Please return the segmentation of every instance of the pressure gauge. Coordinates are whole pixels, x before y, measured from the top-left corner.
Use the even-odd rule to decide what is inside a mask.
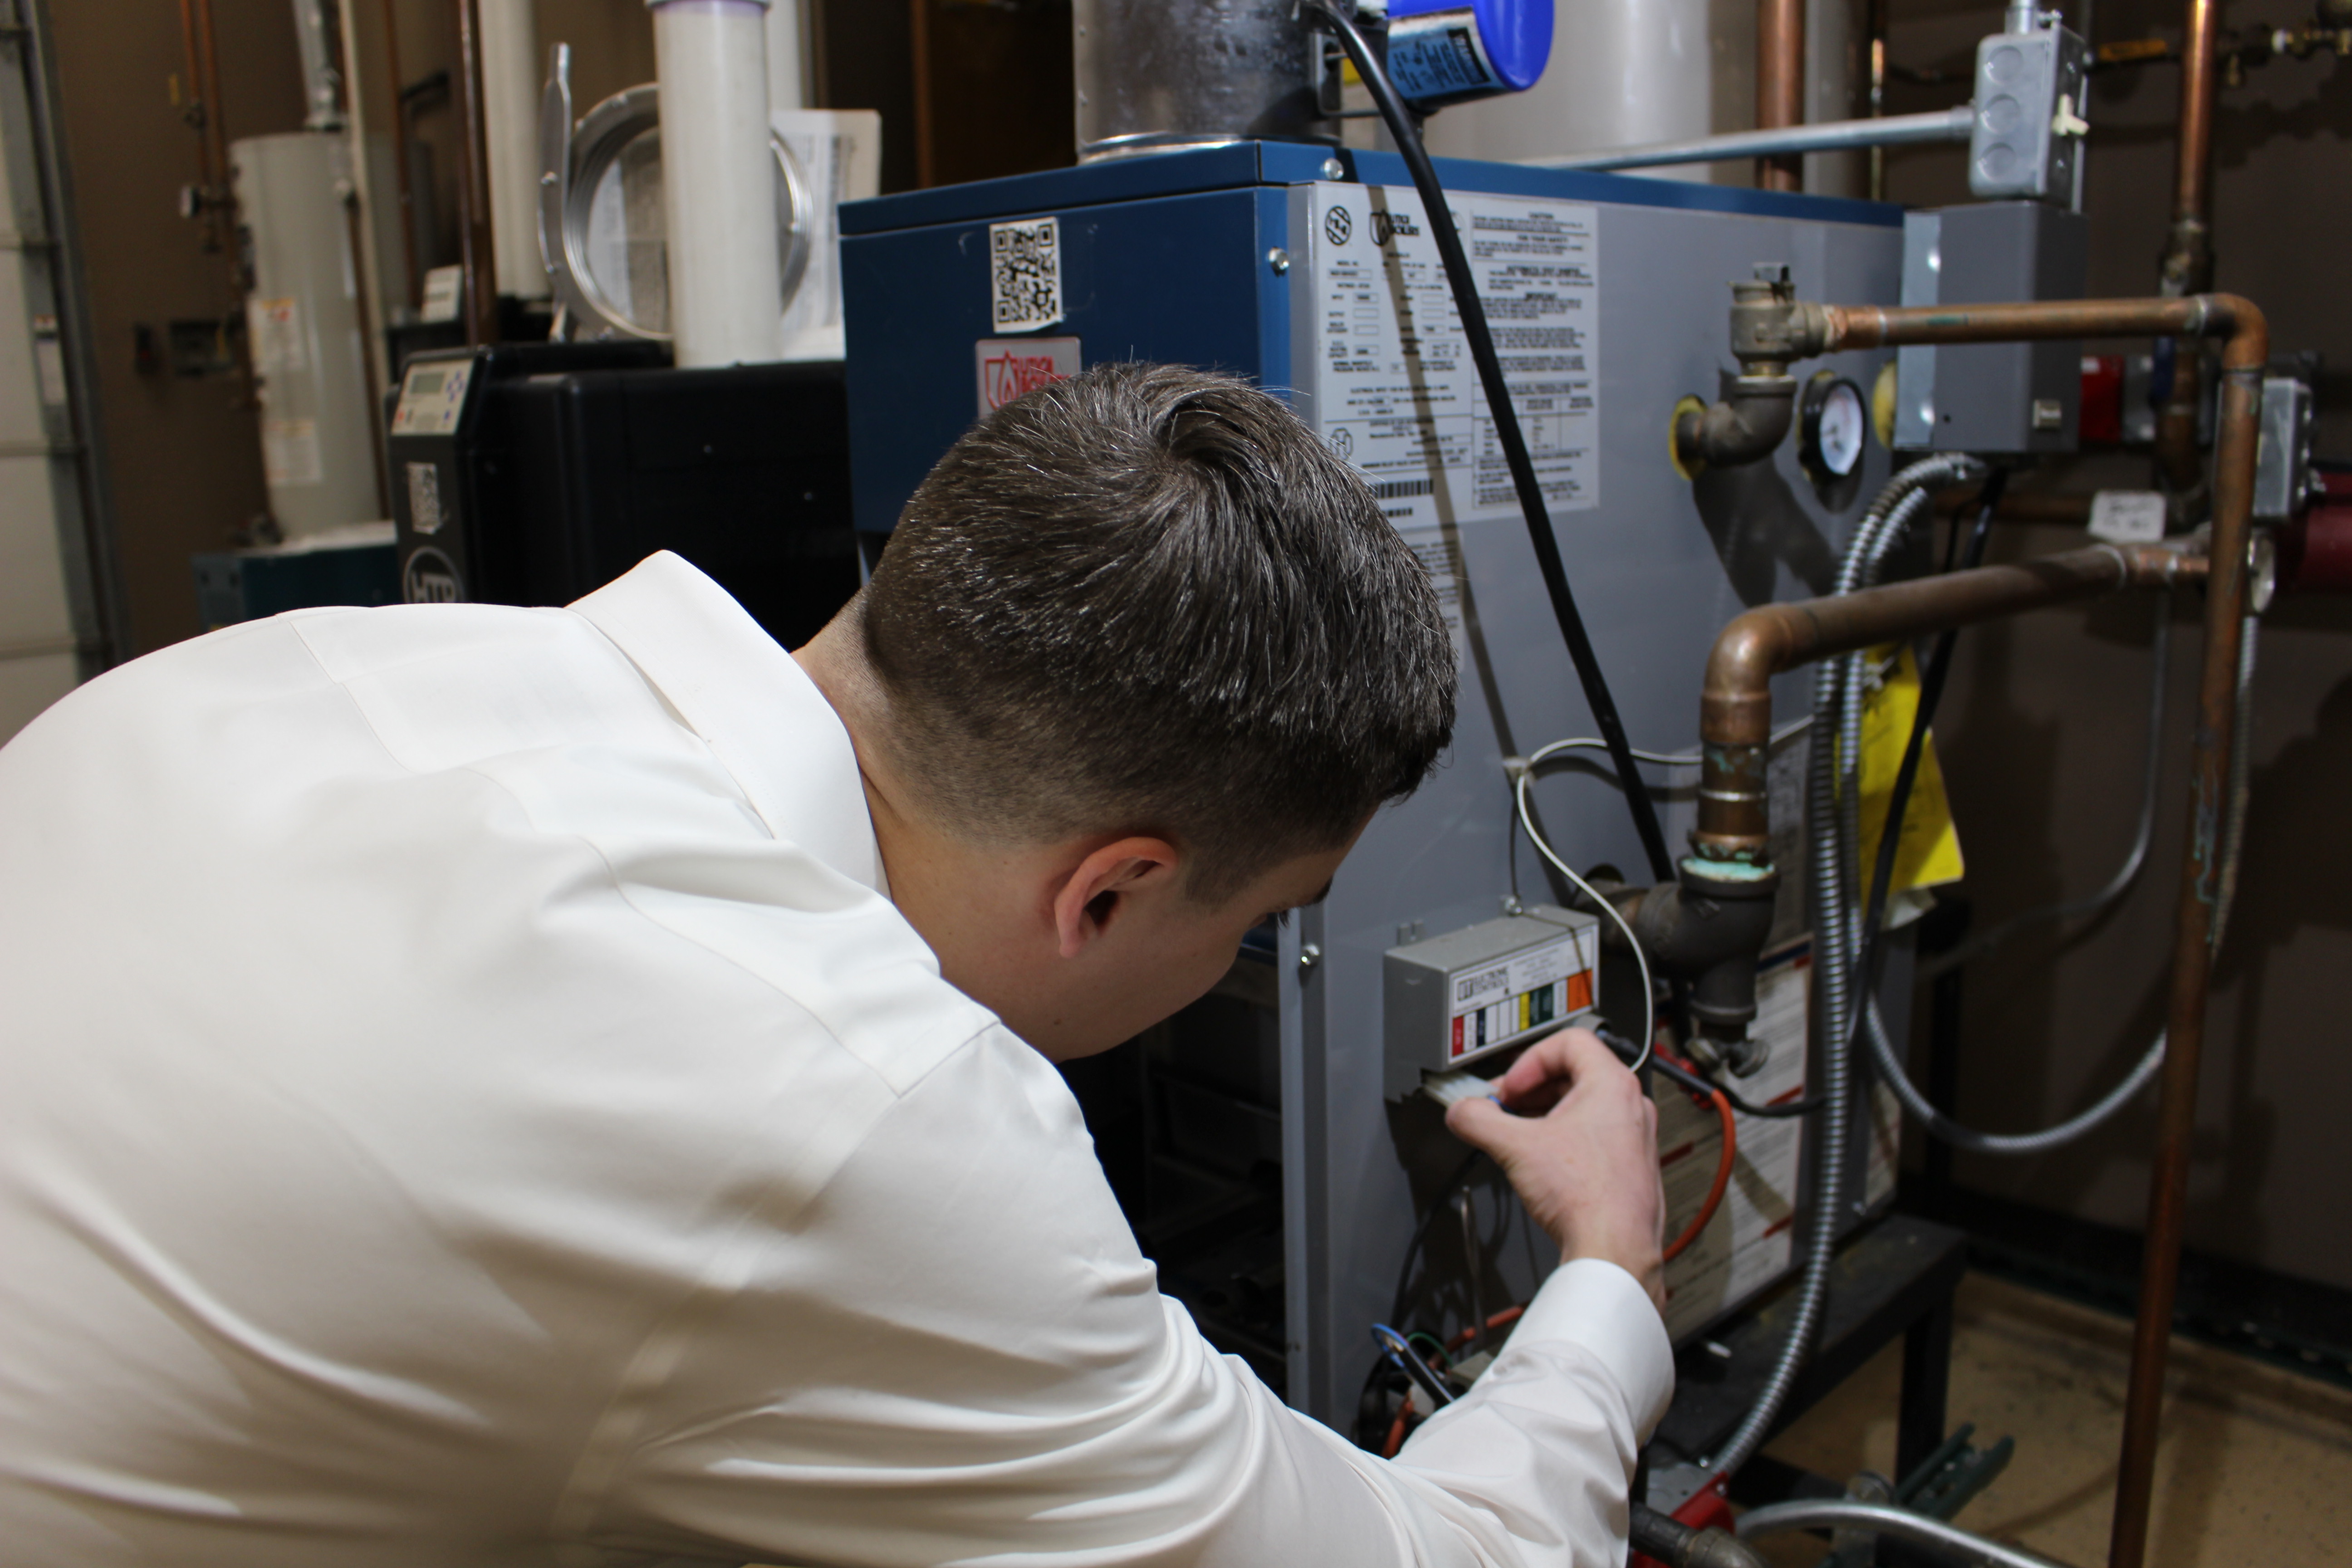
[[[1867,406],[1862,391],[1853,381],[1827,371],[1817,374],[1808,384],[1801,401],[1801,458],[1806,467],[1821,482],[1847,479],[1859,469],[1864,452],[1869,421]]]

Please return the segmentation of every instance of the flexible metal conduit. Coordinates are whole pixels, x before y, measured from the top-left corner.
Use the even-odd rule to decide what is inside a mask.
[[[1862,917],[1848,896],[1854,847],[1860,842],[1859,772],[1868,656],[1857,653],[1817,668],[1815,714],[1835,712],[1836,743],[1812,752],[1809,805],[1815,910],[1817,995],[1845,999],[1864,934]],[[2166,1038],[2161,1031],[2122,1081],[2087,1110],[2053,1126],[2019,1133],[1988,1133],[1969,1127],[1936,1109],[1911,1083],[1894,1048],[1874,994],[1859,997],[1864,1037],[1879,1076],[1931,1135],[1973,1152],[2013,1157],[2042,1153],[2079,1139],[2108,1121],[2144,1089],[2164,1059]],[[1928,505],[1926,492],[1913,492],[1878,525],[1859,528],[1837,579],[1840,593],[1874,585],[1885,559]],[[2091,900],[2076,907],[2095,907],[2126,885],[2145,855],[2153,812],[2163,707],[2165,632],[2168,626],[2169,595],[2159,599],[2147,769],[2143,795],[2142,828],[2123,874]],[[1840,1049],[1853,1035],[1852,1013],[1825,1005],[1821,1009]]]
[[[1801,1500],[1757,1508],[1739,1517],[1736,1531],[1743,1541],[1772,1534],[1808,1530],[1854,1531],[1895,1538],[1931,1548],[1940,1556],[1994,1568],[2063,1568],[2051,1559],[1982,1537],[1942,1521],[1893,1505],[1846,1499]]]
[[[1769,1434],[1811,1349],[1825,1305],[1838,1226],[1825,1219],[1810,1229],[1792,1324],[1762,1393],[1733,1435],[1706,1466],[1726,1475],[1741,1468]],[[1849,1032],[1838,1026],[1847,1016],[1846,973],[1843,965],[1815,965],[1816,1016],[1822,1020],[1822,1113],[1815,1141],[1817,1215],[1834,1216],[1843,1205],[1844,1149],[1851,1121]],[[1852,591],[1856,560],[1939,486],[1982,476],[1984,465],[1969,456],[1950,453],[1916,462],[1895,476],[1864,513],[1836,585],[1840,595]],[[1825,734],[1811,742],[1809,814],[1818,822],[1828,808],[1820,795],[1822,761],[1832,750]],[[1827,713],[1817,681],[1814,713]],[[1841,888],[1835,900],[1819,906],[1828,910],[1843,908]],[[1702,745],[1704,755],[1714,756],[1716,748]]]
[[[2168,584],[2197,569],[2194,562],[2161,546],[2106,545],[2020,563],[1998,565],[1749,611],[1726,626],[1710,658],[1703,703],[1700,826],[1694,841],[1722,856],[1762,842],[1769,828],[1765,807],[1763,743],[1747,740],[1748,727],[1760,723],[1769,736],[1771,676],[1830,656],[2042,607],[2098,597],[2136,586]],[[1721,1473],[1736,1470],[1766,1439],[1809,1351],[1822,1311],[1838,1216],[1843,1211],[1845,1102],[1851,1089],[1851,977],[1833,963],[1819,971],[1817,1003],[1824,1028],[1821,1089],[1828,1107],[1820,1135],[1812,1225],[1801,1293],[1786,1350],[1757,1405],[1708,1468]],[[1809,806],[1819,821],[1838,812],[1828,738],[1816,738]],[[1842,880],[1825,881],[1816,866],[1816,920],[1841,921],[1847,900]],[[1838,675],[1827,665],[1817,680],[1817,701],[1826,702]]]
[[[2176,921],[2162,1093],[2111,1548],[2110,1568],[2142,1568],[2186,1198],[2186,1187],[2224,847],[2214,840],[2231,796],[2262,376],[2269,350],[2267,324],[2258,307],[2236,295],[2038,302],[1960,307],[1792,306],[1792,335],[1805,354],[1905,344],[2157,336],[2221,339],[2223,374],[2198,720],[2193,727],[2188,841]],[[1762,791],[1762,750],[1769,727],[1769,679],[1775,659],[1804,660],[2074,596],[2085,574],[2111,583],[2115,568],[2092,565],[2089,552],[2021,566],[1994,567],[1796,606],[1769,606],[1734,620],[1711,657],[1702,710],[1703,762],[1699,839],[1720,838],[1729,851],[1765,828]]]

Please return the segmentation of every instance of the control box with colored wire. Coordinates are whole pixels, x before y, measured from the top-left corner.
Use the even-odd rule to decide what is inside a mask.
[[[1458,1069],[1526,1042],[1597,1004],[1600,935],[1598,917],[1545,904],[1464,929],[1391,948],[1384,958],[1383,1015],[1386,1052],[1385,1093],[1393,1100],[1420,1090],[1425,1076]]]

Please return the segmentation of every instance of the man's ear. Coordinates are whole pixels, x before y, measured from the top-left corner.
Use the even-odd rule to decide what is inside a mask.
[[[1171,884],[1181,872],[1180,852],[1164,838],[1137,836],[1123,838],[1092,851],[1072,869],[1055,892],[1053,906],[1060,957],[1076,958],[1121,915],[1126,900],[1149,890]]]

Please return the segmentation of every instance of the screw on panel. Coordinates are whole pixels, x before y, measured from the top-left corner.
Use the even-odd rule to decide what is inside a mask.
[[[1332,156],[1324,162],[1321,171],[1323,178],[1328,181],[1339,181],[1345,177],[1345,167],[1338,158]]]
[[[1322,951],[1318,943],[1307,942],[1301,945],[1298,962],[1300,972],[1302,975],[1314,969],[1320,962]]]
[[[1267,251],[1266,259],[1271,268],[1276,276],[1286,275],[1290,266],[1290,257],[1286,249],[1276,247]]]

